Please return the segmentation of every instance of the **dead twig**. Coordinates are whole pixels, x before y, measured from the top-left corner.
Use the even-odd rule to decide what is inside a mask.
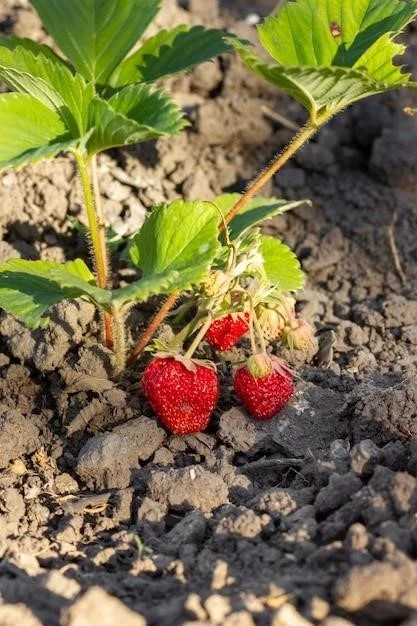
[[[84,513],[97,514],[104,511],[107,507],[110,499],[113,494],[112,492],[108,493],[88,496],[75,497],[73,500],[61,505],[64,514],[82,514]]]
[[[246,473],[282,468],[283,469],[287,467],[296,468],[302,468],[305,464],[305,459],[295,458],[274,458],[270,459],[261,459],[244,465],[238,468],[242,472]]]
[[[397,246],[395,236],[395,227],[397,222],[398,216],[397,210],[396,212],[395,210],[392,216],[391,222],[388,228],[388,235],[389,243],[394,262],[394,265],[399,276],[403,286],[407,283],[407,279],[404,271],[403,270]]]
[[[299,126],[281,114],[276,111],[272,109],[267,105],[262,105],[261,110],[264,115],[273,121],[281,124],[285,127],[291,130],[298,132],[299,130]]]

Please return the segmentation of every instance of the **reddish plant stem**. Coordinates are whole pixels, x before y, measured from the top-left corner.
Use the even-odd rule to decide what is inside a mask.
[[[156,331],[174,306],[179,297],[179,293],[172,293],[167,299],[152,319],[145,331],[131,353],[126,364],[129,366],[133,365],[138,357],[140,356],[154,335]]]
[[[308,124],[296,135],[290,143],[271,163],[249,186],[240,198],[225,217],[226,224],[229,224],[232,220],[240,211],[264,186],[287,162],[318,130],[318,125]]]

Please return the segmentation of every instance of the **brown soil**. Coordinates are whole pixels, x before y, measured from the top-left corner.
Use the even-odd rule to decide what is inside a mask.
[[[168,435],[155,420],[138,387],[139,368],[116,385],[110,380],[111,354],[96,342],[97,322],[92,306],[77,301],[55,309],[49,329],[30,332],[6,314],[0,314],[0,626],[141,626],[217,625],[234,626],[376,626],[417,625],[417,382],[417,201],[416,120],[403,115],[404,106],[416,106],[416,97],[405,91],[357,105],[333,121],[279,176],[266,192],[289,198],[311,198],[314,203],[268,223],[265,230],[281,237],[300,254],[309,282],[299,299],[299,312],[316,326],[322,347],[336,336],[330,367],[302,366],[295,399],[277,420],[260,425],[247,418],[229,393],[207,433],[181,438]],[[99,162],[107,221],[117,229],[126,224],[129,233],[137,228],[152,203],[180,196],[209,198],[224,190],[240,190],[292,134],[268,113],[268,108],[301,125],[304,117],[298,106],[244,70],[236,59],[226,58],[207,65],[166,85],[186,108],[192,126],[179,138],[103,155]],[[66,218],[81,213],[81,194],[71,159],[63,157],[53,162],[2,175],[0,182],[0,258],[68,259],[86,252],[86,246]],[[206,0],[166,1],[158,27],[186,21],[225,26],[244,37],[255,38],[247,13],[268,14],[275,4],[269,0],[254,2]],[[1,0],[0,25],[5,32],[42,39],[46,38],[27,0]],[[150,313],[144,307],[131,317],[132,332],[136,335]],[[389,233],[393,233],[406,280],[403,285],[395,265]],[[408,32],[409,62],[417,69],[415,32]],[[122,266],[115,280],[129,280],[129,272]],[[323,349],[320,360],[324,366],[330,354]]]

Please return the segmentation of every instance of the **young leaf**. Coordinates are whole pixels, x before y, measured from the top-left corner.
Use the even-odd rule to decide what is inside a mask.
[[[213,29],[206,29],[201,26],[194,26],[180,25],[170,31],[162,30],[143,44],[141,48],[123,61],[116,69],[110,79],[110,84],[115,87],[123,86],[131,83],[144,82],[152,82],[163,77],[187,71],[199,64],[226,52],[230,52],[231,48],[225,41],[225,31]]]
[[[96,304],[109,309],[110,293],[95,286],[93,276],[83,261],[79,259],[65,264],[42,261],[29,261],[18,259],[12,259],[0,268],[0,307],[24,321],[27,326],[34,328],[46,326],[50,320],[43,315],[50,307],[65,299],[73,299],[83,296],[87,297]]]
[[[236,217],[230,222],[229,226],[230,236],[232,240],[236,239],[250,228],[264,221],[309,202],[308,200],[291,201],[280,199],[258,197],[248,202]],[[213,201],[221,211],[225,217],[241,196],[237,193],[229,193],[219,196]]]
[[[118,92],[107,101],[97,97],[92,101],[90,111],[90,126],[95,128],[87,145],[87,150],[90,155],[108,148],[146,141],[165,135],[170,135],[179,132],[185,124],[182,111],[166,96],[162,92],[156,91],[145,85],[134,85],[125,88]]]
[[[75,137],[82,135],[87,130],[88,114],[88,107],[94,95],[94,88],[92,84],[87,85],[80,74],[73,74],[66,64],[45,45],[40,45],[28,39],[22,39],[15,37],[0,37],[0,78],[11,88],[17,91],[31,95],[56,112],[62,117],[71,133]]]
[[[132,263],[141,269],[145,278],[161,275],[166,275],[171,272],[175,272],[175,280],[170,287],[170,291],[185,290],[198,283],[204,278],[220,248],[220,244],[218,240],[218,214],[214,207],[203,202],[177,200],[169,204],[157,207],[147,219],[138,234],[134,237],[129,253]]]
[[[304,275],[301,269],[300,264],[296,256],[290,249],[290,248],[274,237],[266,236],[262,236],[260,250],[264,260],[264,269],[269,282],[276,285],[281,290],[285,292],[296,292],[304,286]]]
[[[124,0],[118,3],[114,0],[30,0],[39,14],[45,26],[56,42],[77,70],[88,80],[98,84],[105,84],[113,71],[138,40],[159,11],[161,0]]]
[[[261,42],[277,64],[268,64],[237,40],[230,40],[246,65],[253,71],[284,90],[306,108],[313,123],[320,123],[353,102],[371,95],[412,84],[409,75],[402,72],[401,67],[394,65],[394,58],[404,53],[404,46],[395,43],[393,39],[417,14],[417,0],[411,0],[407,3],[397,0],[363,0],[347,3],[342,0],[295,0],[284,3],[276,17],[270,17],[258,28]]]
[[[67,150],[76,145],[77,141],[70,138],[62,121],[58,114],[30,95],[22,94],[1,94],[0,99],[0,126],[1,130],[0,153],[0,170],[9,167],[17,167],[29,163],[33,163],[44,158],[51,158],[61,151]]]

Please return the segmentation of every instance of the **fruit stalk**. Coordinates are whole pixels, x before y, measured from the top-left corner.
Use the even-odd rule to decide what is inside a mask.
[[[183,358],[191,359],[193,355],[199,344],[202,340],[206,334],[212,322],[211,316],[209,316],[203,325],[190,346],[186,352]]]
[[[75,157],[80,174],[84,196],[89,228],[89,232],[93,253],[93,260],[98,286],[104,289],[108,289],[108,268],[107,249],[105,239],[104,223],[102,217],[100,209],[95,203],[93,193],[93,187],[96,191],[94,193],[97,200],[98,194],[97,186],[91,183],[87,162],[83,156],[75,152]],[[112,322],[110,314],[105,311],[103,319],[103,336],[106,347],[111,348],[113,343],[112,338]]]

